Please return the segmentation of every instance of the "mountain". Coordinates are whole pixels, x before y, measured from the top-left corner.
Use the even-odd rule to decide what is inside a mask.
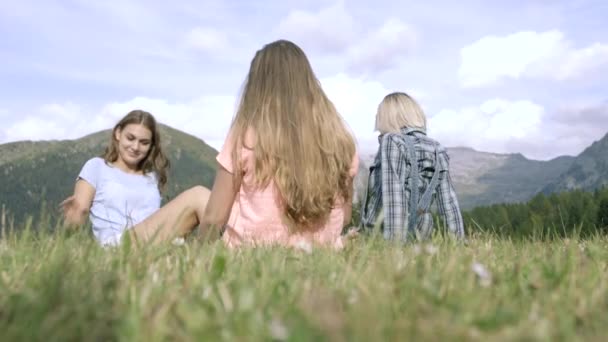
[[[101,154],[109,141],[111,130],[105,130],[74,140],[50,141],[23,141],[0,145],[0,205],[4,205],[10,216],[14,216],[15,222],[20,222],[27,216],[31,215],[35,217],[43,211],[56,213],[58,203],[72,193],[75,180],[83,165],[88,159]],[[171,162],[167,187],[163,195],[165,201],[186,189],[198,184],[210,187],[215,177],[217,151],[199,139],[165,125],[159,125],[164,149]]]
[[[501,154],[475,151],[469,148],[448,148],[448,153],[450,157],[450,172],[459,201],[463,209],[468,209],[476,206],[503,203],[525,202],[541,191],[549,184],[554,181],[570,167],[576,158],[568,156],[563,156],[547,161],[530,160],[519,154]]]
[[[603,187],[608,186],[608,133],[603,138],[595,142],[581,153],[573,162],[567,170],[556,179],[543,188],[543,193],[549,193],[573,190],[578,189],[590,191]]]

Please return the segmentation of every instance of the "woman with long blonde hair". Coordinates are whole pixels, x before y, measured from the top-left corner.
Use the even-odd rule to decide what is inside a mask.
[[[343,227],[351,221],[352,181],[357,171],[358,161],[353,136],[320,85],[304,52],[294,43],[282,39],[266,45],[253,58],[229,134],[217,159],[221,167],[210,200],[208,210],[213,211],[222,194],[228,188],[231,196],[227,196],[221,204],[222,210],[226,216],[229,202],[234,201],[230,223],[224,235],[224,239],[230,246],[243,243],[296,245],[306,243],[327,245],[340,248],[342,244],[340,236]]]

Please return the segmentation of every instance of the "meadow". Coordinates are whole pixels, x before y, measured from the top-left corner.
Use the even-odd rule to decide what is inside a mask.
[[[572,237],[541,240],[502,238],[489,233],[473,232],[466,246],[437,235],[429,242],[400,246],[385,242],[377,237],[358,237],[340,252],[323,249],[297,250],[278,248],[246,248],[229,251],[221,242],[205,243],[196,241],[133,250],[127,245],[106,249],[99,247],[87,233],[55,233],[29,227],[18,233],[5,233],[0,242],[0,340],[7,341],[143,340],[150,341],[255,341],[259,340],[304,341],[519,340],[560,341],[601,340],[608,335],[608,238],[599,234],[583,239]]]

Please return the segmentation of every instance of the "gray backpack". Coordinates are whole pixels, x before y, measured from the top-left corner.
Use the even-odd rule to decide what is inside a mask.
[[[407,179],[407,187],[410,191],[407,233],[403,238],[417,235],[419,220],[422,215],[429,212],[433,193],[439,184],[439,164],[437,148],[435,148],[435,171],[424,193],[420,197],[419,190],[419,169],[415,149],[415,137],[409,134],[401,134],[399,135],[403,140],[407,151],[407,155],[411,165]],[[362,201],[361,212],[361,224],[363,228],[368,229],[383,225],[384,217],[382,207],[382,197],[377,195],[384,193],[384,189],[382,189],[382,170],[375,170],[382,159],[378,154],[375,163],[370,169],[369,182],[373,182],[374,189],[371,198],[368,198],[367,189]],[[385,232],[385,238],[392,239],[392,237]],[[382,138],[387,140],[387,135]]]

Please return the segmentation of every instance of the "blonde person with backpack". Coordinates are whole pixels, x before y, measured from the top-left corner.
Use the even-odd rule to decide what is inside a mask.
[[[378,152],[370,169],[367,194],[362,202],[361,215],[361,223],[366,230],[379,226],[385,239],[403,242],[410,240],[428,238],[433,230],[433,219],[430,209],[433,202],[437,202],[439,211],[451,235],[463,241],[465,235],[462,217],[457,198],[449,173],[449,158],[446,150],[437,142],[426,135],[426,116],[416,101],[404,92],[395,92],[386,96],[379,105],[376,117],[376,130],[380,132]]]

